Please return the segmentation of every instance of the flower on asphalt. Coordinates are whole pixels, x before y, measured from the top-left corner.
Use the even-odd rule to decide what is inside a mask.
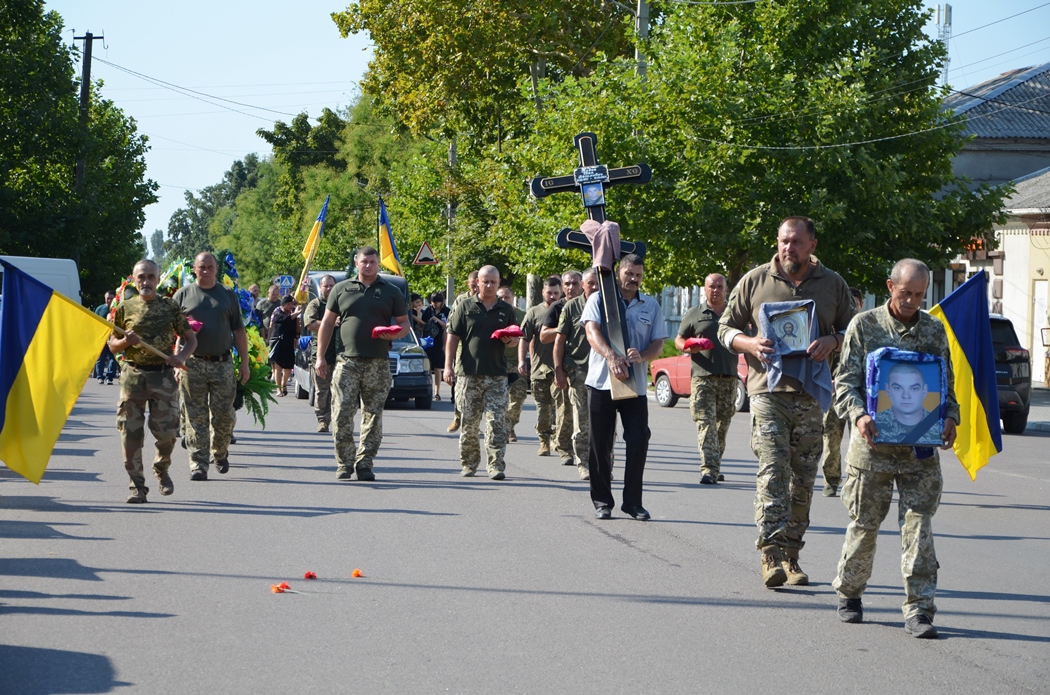
[[[308,571],[304,573],[304,579],[310,580],[311,579],[316,579],[317,575],[313,572],[312,571]]]
[[[363,576],[363,572],[359,569],[355,569],[352,571],[351,576],[355,578],[361,577]]]

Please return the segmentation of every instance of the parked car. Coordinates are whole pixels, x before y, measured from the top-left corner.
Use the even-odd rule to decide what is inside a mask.
[[[1021,434],[1026,430],[1031,402],[1031,364],[1029,351],[1020,345],[1011,321],[1003,316],[992,313],[990,318],[998,391],[1000,415],[1004,432],[1012,434]]]
[[[655,387],[656,399],[661,407],[674,407],[680,397],[688,398],[691,394],[691,357],[687,353],[677,356],[658,359],[650,363],[651,382]],[[740,354],[737,365],[738,385],[735,405],[738,412],[748,411],[749,407],[749,399],[746,388],[748,368],[743,354]]]
[[[416,409],[431,410],[433,397],[433,381],[431,365],[414,332],[410,331],[404,338],[394,341],[389,352],[390,372],[392,384],[388,399],[403,403],[413,398]],[[308,399],[310,405],[314,405],[314,394],[309,368],[309,349],[301,350],[297,347],[293,371],[295,379],[295,397],[301,399]],[[318,296],[320,277],[330,274],[339,282],[347,277],[346,271],[313,271],[309,274],[311,283],[309,291],[311,300]],[[381,273],[383,279],[398,288],[405,296],[407,303],[409,295],[406,279]]]

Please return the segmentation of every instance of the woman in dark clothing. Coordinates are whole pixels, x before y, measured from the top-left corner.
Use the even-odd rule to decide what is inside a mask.
[[[422,312],[423,330],[423,336],[433,338],[433,346],[425,349],[433,371],[435,387],[434,400],[440,401],[440,386],[442,382],[443,366],[445,362],[445,331],[450,311],[444,302],[444,297],[439,291],[430,296],[431,305]]]
[[[300,309],[295,304],[292,296],[284,296],[279,307],[274,309],[270,319],[269,358],[274,367],[278,396],[287,396],[286,384],[294,366],[295,356],[295,347],[298,331],[297,325]]]

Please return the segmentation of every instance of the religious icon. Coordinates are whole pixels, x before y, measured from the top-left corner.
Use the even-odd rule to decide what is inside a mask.
[[[604,191],[602,183],[589,183],[581,185],[582,193],[585,207],[592,207],[605,205]]]
[[[776,353],[784,356],[805,353],[811,341],[811,324],[814,318],[815,306],[811,299],[802,301],[784,302],[765,304],[761,306],[763,328],[762,335],[773,341]]]
[[[884,348],[868,354],[867,361],[868,412],[874,419],[878,433],[875,438],[876,443],[929,447],[941,447],[946,403],[946,368],[942,357],[921,353]]]

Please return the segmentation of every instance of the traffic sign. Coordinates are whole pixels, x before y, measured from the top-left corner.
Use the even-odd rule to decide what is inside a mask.
[[[285,292],[290,291],[296,284],[296,280],[293,276],[285,275],[275,277],[273,282]]]
[[[424,241],[412,264],[417,265],[434,265],[438,263],[427,241]]]

